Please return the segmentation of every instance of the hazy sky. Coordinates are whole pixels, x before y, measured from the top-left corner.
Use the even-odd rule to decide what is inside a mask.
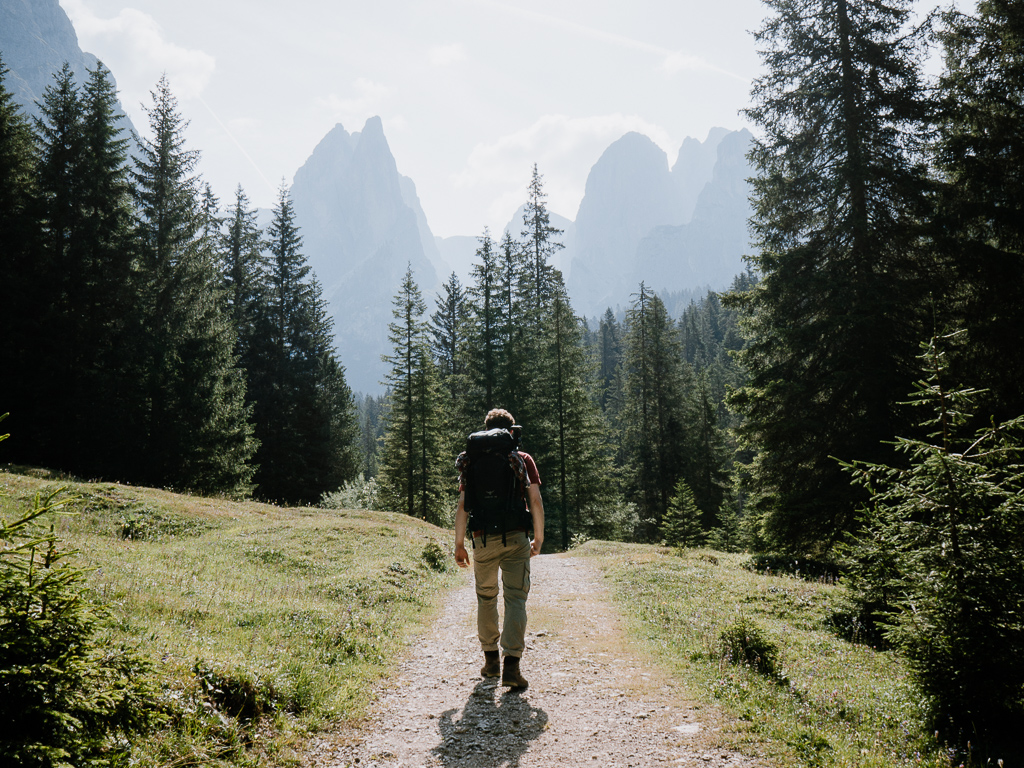
[[[477,235],[486,225],[498,232],[523,200],[533,162],[539,163],[552,210],[574,219],[589,169],[608,145],[630,129],[647,134],[665,150],[672,164],[684,136],[705,138],[710,127],[740,128],[747,123],[738,115],[760,66],[749,31],[759,27],[764,8],[755,0],[362,0],[59,0],[76,27],[82,49],[97,55],[115,73],[124,106],[139,129],[147,127],[141,106],[164,71],[190,125],[186,136],[189,146],[202,152],[201,172],[226,205],[240,182],[255,205],[270,208],[283,178],[288,184],[323,136],[339,121],[351,132],[360,130],[367,117],[379,114],[400,172],[414,179],[430,226],[435,235]]]

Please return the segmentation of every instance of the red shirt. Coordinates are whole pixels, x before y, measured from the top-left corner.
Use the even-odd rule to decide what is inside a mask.
[[[528,476],[531,484],[535,484],[540,485],[541,483],[538,470],[532,457],[525,452],[519,451],[520,456],[523,458],[527,471]]]
[[[529,454],[519,451],[521,457],[526,468],[527,476],[531,484],[535,484],[539,486],[541,483],[538,470],[534,460]],[[460,483],[459,489],[462,493],[465,489],[464,483]]]

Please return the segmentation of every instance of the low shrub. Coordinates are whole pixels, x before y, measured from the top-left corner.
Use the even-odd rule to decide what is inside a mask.
[[[236,667],[227,669],[197,659],[193,668],[204,698],[226,715],[234,718],[243,724],[251,723],[263,715],[278,709],[281,698],[272,681],[260,679],[249,670]]]
[[[421,556],[424,563],[432,570],[439,573],[447,571],[451,568],[452,556],[447,552],[434,540],[429,540],[424,547]]]
[[[765,676],[781,679],[781,670],[778,647],[765,633],[761,627],[751,620],[744,617],[733,621],[722,630],[719,636],[719,647],[722,658],[730,663],[745,665]]]
[[[55,490],[45,497],[37,495],[30,510],[10,521],[0,519],[0,718],[6,734],[0,742],[0,764],[34,768],[107,764],[128,753],[130,736],[146,732],[160,720],[155,693],[149,679],[149,666],[133,648],[112,642],[100,633],[106,615],[85,596],[85,572],[66,560],[72,553],[59,550],[52,525],[48,530],[37,524],[40,516],[63,509],[71,500]]]

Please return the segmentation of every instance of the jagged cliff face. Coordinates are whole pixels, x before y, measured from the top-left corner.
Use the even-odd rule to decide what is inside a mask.
[[[36,103],[40,100],[46,87],[52,85],[54,75],[60,71],[66,62],[70,65],[80,89],[88,79],[88,71],[96,68],[98,61],[94,55],[82,51],[72,22],[56,0],[0,0],[0,54],[7,69],[6,85],[27,116],[41,117]],[[119,126],[130,135],[135,134],[134,126],[119,105],[118,110]]]
[[[745,157],[751,136],[746,130],[730,132],[714,128],[704,142],[689,138],[684,141],[675,164],[670,172],[665,153],[643,135],[628,134],[610,146],[591,171],[576,220],[568,283],[575,310],[590,317],[601,314],[605,308],[626,305],[642,280],[652,289],[676,291],[704,287],[723,289],[743,269],[742,256],[748,250],[746,222],[750,214],[747,178],[752,174]]]
[[[437,256],[437,248],[419,203],[412,181],[400,175],[386,139],[380,118],[369,119],[361,132],[350,134],[339,124],[327,134],[295,176],[291,194],[304,243],[303,251],[322,286],[335,326],[336,343],[350,384],[355,391],[378,392],[386,369],[379,356],[387,350],[387,325],[392,319],[392,299],[409,264],[425,298],[431,298],[440,284],[431,259]]]
[[[0,51],[5,65],[10,71],[7,76],[7,87],[15,96],[28,115],[39,116],[34,102],[40,99],[45,88],[53,82],[53,75],[60,70],[66,61],[70,64],[80,84],[85,82],[88,70],[96,67],[96,57],[81,51],[73,25],[57,0],[0,0]]]
[[[746,129],[725,134],[718,145],[711,180],[701,189],[688,224],[656,227],[637,246],[635,264],[634,283],[642,279],[655,291],[707,286],[716,290],[726,288],[735,276],[744,270],[743,255],[750,252],[747,222],[752,212],[749,200],[750,188],[747,179],[753,174],[746,157],[752,137]]]
[[[637,133],[629,133],[610,145],[591,170],[576,219],[575,240],[567,285],[575,307],[588,314],[596,314],[617,300],[623,286],[631,277],[636,245],[653,227],[681,219],[676,191],[664,151],[647,137]]]

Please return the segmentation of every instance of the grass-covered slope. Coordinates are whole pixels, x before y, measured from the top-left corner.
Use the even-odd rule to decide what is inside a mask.
[[[867,767],[951,766],[951,755],[926,727],[923,709],[900,657],[857,638],[844,612],[843,588],[830,579],[808,579],[749,570],[749,556],[698,550],[672,550],[658,547],[590,542],[574,552],[594,558],[612,584],[612,591],[635,636],[678,673],[695,699],[716,704],[740,720],[738,730],[727,738],[768,756],[770,764],[789,766]]]
[[[0,471],[0,512],[7,519],[30,507],[33,495],[66,485],[73,514],[51,516],[60,540],[77,551],[76,562],[89,568],[88,591],[111,615],[108,631],[116,640],[128,639],[150,660],[163,711],[163,726],[132,749],[138,765],[286,764],[303,734],[327,722],[360,716],[374,684],[391,667],[411,629],[428,617],[451,580],[448,532],[398,514],[281,508],[253,502],[235,502],[119,485],[63,482],[41,473],[20,474]]]

